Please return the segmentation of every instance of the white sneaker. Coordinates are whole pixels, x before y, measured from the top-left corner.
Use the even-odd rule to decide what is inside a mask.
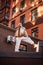
[[[39,52],[39,44],[34,44],[34,48],[36,48],[36,52]]]
[[[17,49],[15,52],[21,52],[19,50],[17,51]]]

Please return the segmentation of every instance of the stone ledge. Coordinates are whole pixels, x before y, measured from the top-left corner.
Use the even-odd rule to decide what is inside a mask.
[[[42,58],[41,54],[40,53],[32,52],[0,52],[0,57],[9,57],[20,58]]]
[[[11,31],[15,32],[15,29],[9,27],[1,23],[0,22],[0,27],[4,28]]]

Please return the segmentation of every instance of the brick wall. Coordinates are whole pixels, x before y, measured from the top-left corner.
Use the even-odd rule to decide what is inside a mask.
[[[14,30],[11,29],[3,25],[0,25],[0,51],[7,51],[5,52],[10,51],[14,51],[14,46],[11,44],[10,43],[8,44],[6,39],[8,35],[13,35],[14,37]]]

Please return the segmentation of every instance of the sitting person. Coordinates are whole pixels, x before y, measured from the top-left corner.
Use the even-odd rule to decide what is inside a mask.
[[[19,49],[21,41],[24,41],[30,43],[32,45],[34,45],[34,41],[29,37],[25,28],[25,26],[24,28],[20,22],[19,25],[16,30],[15,35],[16,39],[15,52],[19,52]]]

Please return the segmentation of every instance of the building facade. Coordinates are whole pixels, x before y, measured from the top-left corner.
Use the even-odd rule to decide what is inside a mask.
[[[6,56],[9,57],[25,57],[29,58],[27,57],[32,58],[42,58],[43,56],[43,0],[7,0],[3,1],[5,0],[0,0],[0,57]],[[8,35],[14,36],[15,34],[15,29],[19,23],[20,21],[27,30],[28,34],[33,41],[34,41],[37,45],[39,41],[38,52],[36,46],[34,49],[33,45],[31,45],[25,42],[21,41],[20,48],[18,49],[22,52],[27,52],[25,53],[14,53],[15,51],[14,52],[15,48],[15,44],[17,43],[13,42],[10,41],[9,43],[7,40]],[[12,39],[13,38],[9,39],[12,40]]]
[[[2,8],[4,9],[1,10],[0,8],[1,11],[0,12],[3,10],[5,9],[4,19],[4,21],[0,21],[9,27],[15,29],[20,21],[22,23],[24,27],[26,27],[28,34],[29,35],[33,37],[38,39],[43,40],[43,0],[5,0],[6,6]],[[3,0],[0,1],[0,2],[3,1]],[[1,5],[0,4],[0,6],[1,6]],[[4,11],[3,11],[3,12],[4,12]]]

